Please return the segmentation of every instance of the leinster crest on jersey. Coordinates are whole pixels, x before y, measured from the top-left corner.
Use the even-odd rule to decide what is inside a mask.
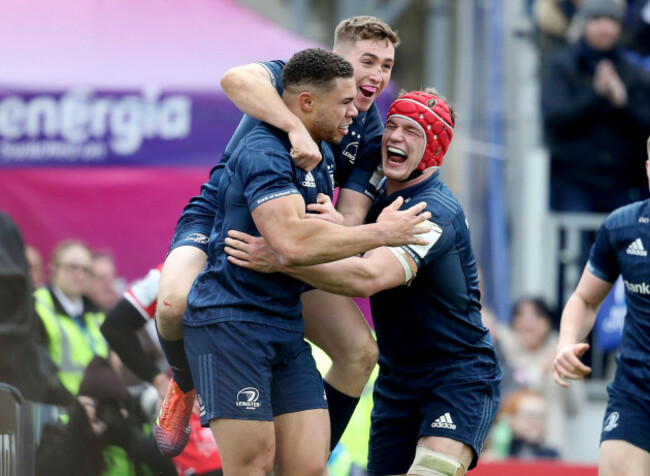
[[[358,151],[359,146],[359,142],[361,138],[361,134],[356,132],[357,131],[350,130],[349,133],[352,139],[349,143],[347,143],[341,153],[348,160],[349,164],[354,165]]]

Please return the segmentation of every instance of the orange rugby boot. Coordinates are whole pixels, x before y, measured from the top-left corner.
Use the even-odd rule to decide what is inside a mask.
[[[177,456],[183,451],[189,440],[190,432],[190,426],[189,422],[193,407],[196,394],[195,388],[186,393],[181,390],[173,379],[171,379],[167,392],[162,404],[159,416],[156,422],[155,433],[157,444],[162,454],[170,458]]]

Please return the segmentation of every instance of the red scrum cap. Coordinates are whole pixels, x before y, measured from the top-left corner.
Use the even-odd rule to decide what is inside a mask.
[[[430,167],[441,165],[453,136],[452,116],[450,108],[446,101],[434,94],[418,91],[414,91],[401,96],[391,104],[387,116],[387,120],[394,116],[403,118],[416,123],[421,129],[425,139],[424,149],[421,160],[416,169],[422,171]]]

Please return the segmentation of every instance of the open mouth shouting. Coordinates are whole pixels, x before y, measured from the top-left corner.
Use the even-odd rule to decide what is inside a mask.
[[[391,146],[387,146],[387,159],[389,165],[400,165],[406,162],[408,158],[408,154],[401,149]]]

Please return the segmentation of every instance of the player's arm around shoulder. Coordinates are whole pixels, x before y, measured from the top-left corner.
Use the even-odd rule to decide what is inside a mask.
[[[221,80],[221,87],[231,101],[245,114],[285,131],[289,136],[292,146],[292,156],[299,166],[308,171],[313,169],[320,161],[322,157],[317,145],[312,139],[305,127],[298,117],[289,110],[273,82],[278,80],[272,77],[268,70],[259,62],[232,68],[225,73]]]
[[[257,228],[277,255],[280,263],[286,266],[305,266],[333,261],[353,256],[381,246],[398,246],[423,243],[422,234],[427,232],[428,228],[417,225],[430,217],[430,212],[424,212],[425,203],[419,203],[405,210],[399,210],[403,200],[399,199],[387,207],[382,214],[383,222],[352,227],[345,227],[322,220],[305,220],[305,204],[301,195],[295,193],[268,200],[258,205],[251,213]]]
[[[304,267],[283,267],[280,271],[315,287],[331,293],[354,297],[368,297],[380,291],[409,283],[416,271],[416,264],[406,256],[402,261],[395,252],[399,248],[380,247],[365,253],[363,257],[352,257],[330,263]]]
[[[271,94],[280,97],[277,91],[273,84],[272,79],[268,71],[260,63],[252,63],[231,68],[222,77],[220,83],[224,92],[232,102],[239,107],[256,101],[257,97],[261,97],[261,93]],[[250,112],[242,109],[245,114]],[[249,114],[255,117],[257,117],[253,114]]]

